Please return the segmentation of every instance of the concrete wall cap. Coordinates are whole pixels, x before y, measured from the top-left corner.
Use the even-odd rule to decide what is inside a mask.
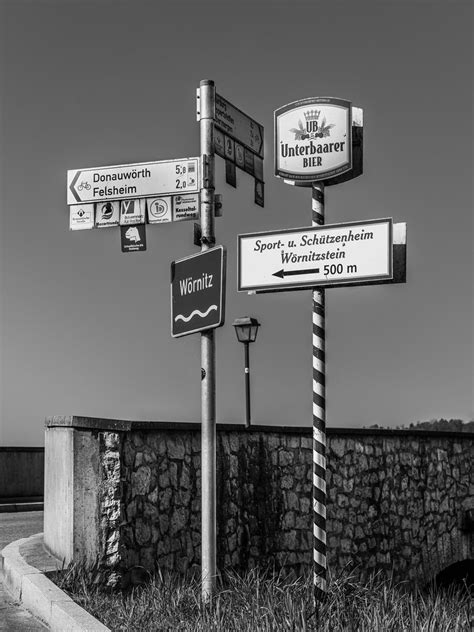
[[[54,416],[45,418],[45,427],[49,428],[56,427],[69,427],[79,429],[87,429],[101,431],[105,430],[126,432],[131,431],[186,431],[193,430],[200,432],[202,424],[194,422],[147,421],[133,420],[124,420],[78,416]],[[330,436],[390,436],[413,437],[435,437],[458,438],[474,440],[474,432],[446,431],[415,429],[369,428],[327,427],[325,432]],[[312,426],[292,426],[254,425],[247,429],[243,424],[216,423],[217,431],[223,432],[301,434],[306,435],[312,435]]]

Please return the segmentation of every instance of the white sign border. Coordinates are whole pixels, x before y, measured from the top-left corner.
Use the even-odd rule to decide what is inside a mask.
[[[201,160],[199,156],[194,156],[190,157],[186,157],[136,163],[131,163],[115,165],[108,165],[67,170],[67,189],[66,193],[68,206],[90,203],[97,203],[109,201],[119,201],[127,199],[143,199],[151,197],[162,197],[172,195],[178,195],[183,193],[182,191],[176,192],[169,192],[163,191],[154,193],[138,194],[125,194],[117,196],[107,196],[97,199],[93,197],[78,201],[75,199],[74,186],[81,173],[93,171],[99,171],[124,168],[135,169],[160,164],[193,161],[197,161],[196,170],[196,186],[191,189],[186,189],[185,193],[196,193],[200,191],[201,187]]]
[[[379,218],[368,220],[362,220],[351,222],[344,222],[332,224],[326,224],[318,226],[302,227],[261,232],[240,234],[237,237],[237,254],[238,258],[237,267],[237,290],[240,292],[256,292],[262,290],[269,292],[273,291],[278,292],[297,289],[307,289],[323,287],[330,287],[352,283],[362,286],[365,282],[378,281],[390,281],[393,277],[393,218]],[[269,285],[241,286],[241,242],[243,238],[265,237],[270,235],[287,234],[304,231],[311,232],[317,232],[326,229],[351,227],[356,226],[385,223],[388,222],[389,228],[388,269],[390,273],[382,275],[372,275],[355,279],[350,279],[330,280],[326,282],[319,282],[317,285],[312,282],[297,282],[280,285]]]
[[[351,170],[353,165],[352,146],[352,102],[341,98],[331,97],[308,97],[282,106],[274,111],[274,175],[287,181],[296,182],[315,182],[327,180],[341,175]],[[317,174],[295,174],[278,168],[278,145],[279,141],[277,132],[278,128],[277,122],[279,116],[289,111],[303,106],[320,105],[334,105],[346,108],[348,120],[348,138],[349,160],[344,166]]]
[[[181,263],[185,261],[219,249],[221,250],[221,282],[220,305],[220,316],[219,323],[210,327],[202,327],[189,331],[178,334],[173,334],[173,281],[170,282],[170,320],[171,334],[172,338],[178,338],[203,331],[205,331],[223,326],[225,322],[225,304],[226,282],[226,264],[227,252],[225,246],[219,245],[212,248],[182,258],[171,262],[170,271],[172,273],[173,268],[177,263]]]

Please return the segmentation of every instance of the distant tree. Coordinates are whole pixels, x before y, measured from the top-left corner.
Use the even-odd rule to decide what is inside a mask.
[[[446,419],[442,418],[437,420],[432,418],[430,421],[418,421],[413,424],[412,422],[409,427],[415,429],[427,430],[444,431],[470,432],[474,432],[474,420],[468,421],[464,421],[460,419]]]
[[[420,421],[412,422],[408,425],[396,425],[394,429],[401,430],[405,429],[420,430],[449,431],[474,433],[474,420],[464,421],[461,419],[448,419],[441,418],[440,420],[432,419],[428,421]],[[362,426],[366,429],[378,429],[389,428],[391,427],[383,426],[378,424],[374,424],[369,426]]]

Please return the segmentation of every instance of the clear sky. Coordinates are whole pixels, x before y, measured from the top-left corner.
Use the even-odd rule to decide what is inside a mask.
[[[119,228],[69,232],[65,176],[68,169],[178,158],[199,155],[199,126],[195,119],[195,91],[201,79],[213,79],[219,93],[265,126],[265,209],[253,204],[253,179],[238,170],[238,189],[226,185],[223,160],[217,157],[216,191],[223,194],[224,216],[216,221],[216,238],[228,251],[227,320],[217,332],[217,419],[222,422],[244,422],[243,346],[237,342],[231,322],[238,316],[256,316],[262,324],[256,343],[250,348],[253,423],[311,426],[312,394],[311,291],[249,296],[236,291],[236,238],[241,233],[311,225],[311,192],[286,185],[273,176],[273,111],[286,103],[309,96],[339,96],[364,109],[364,175],[326,190],[326,223],[388,217],[407,223],[408,263],[407,284],[327,290],[327,422],[329,426],[397,425],[439,417],[473,418],[473,214],[472,1],[416,1],[214,1],[5,0],[1,1],[1,142],[0,300],[1,304],[1,445],[42,445],[45,415],[70,414],[167,421],[200,421],[200,335],[170,338],[169,262],[195,252],[192,222],[147,226],[147,252],[122,254]]]

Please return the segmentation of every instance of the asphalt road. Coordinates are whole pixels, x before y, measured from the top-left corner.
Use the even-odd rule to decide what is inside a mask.
[[[43,512],[38,511],[30,512],[0,513],[0,551],[11,542],[43,531]],[[0,580],[0,631],[5,632],[44,632],[48,629],[25,610],[17,605],[11,597],[5,590]]]

